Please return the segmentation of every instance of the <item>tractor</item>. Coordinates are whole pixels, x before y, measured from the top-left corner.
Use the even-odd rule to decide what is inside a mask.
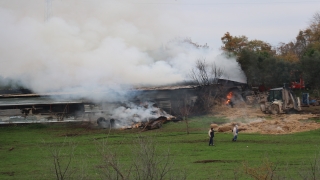
[[[299,97],[296,97],[293,93],[289,88],[281,87],[282,88],[278,88],[270,89],[268,92],[268,96],[266,100],[260,102],[260,108],[262,112],[267,113],[278,114],[283,113],[287,113],[293,110],[297,111],[301,111],[301,106]]]

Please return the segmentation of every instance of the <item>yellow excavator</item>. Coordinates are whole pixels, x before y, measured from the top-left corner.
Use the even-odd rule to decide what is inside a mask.
[[[293,93],[289,88],[282,87],[280,88],[269,89],[267,99],[260,102],[260,107],[261,111],[265,113],[278,114],[283,113],[287,113],[293,110],[297,111],[301,111],[301,105],[299,97],[296,97]]]

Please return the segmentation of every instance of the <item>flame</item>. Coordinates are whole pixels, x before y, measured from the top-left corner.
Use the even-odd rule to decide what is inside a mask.
[[[230,91],[227,95],[227,99],[226,104],[229,104],[233,95],[232,91],[231,93]]]

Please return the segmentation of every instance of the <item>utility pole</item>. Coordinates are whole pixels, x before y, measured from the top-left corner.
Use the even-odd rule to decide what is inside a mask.
[[[45,14],[45,20],[46,22],[51,18],[52,14],[52,0],[45,0],[46,3],[45,4],[46,7],[44,8],[46,9]]]

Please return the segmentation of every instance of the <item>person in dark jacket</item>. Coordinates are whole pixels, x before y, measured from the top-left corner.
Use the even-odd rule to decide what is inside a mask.
[[[209,143],[209,147],[210,145],[214,146],[213,141],[214,136],[214,132],[213,128],[211,128],[208,133],[208,134],[210,138]]]

